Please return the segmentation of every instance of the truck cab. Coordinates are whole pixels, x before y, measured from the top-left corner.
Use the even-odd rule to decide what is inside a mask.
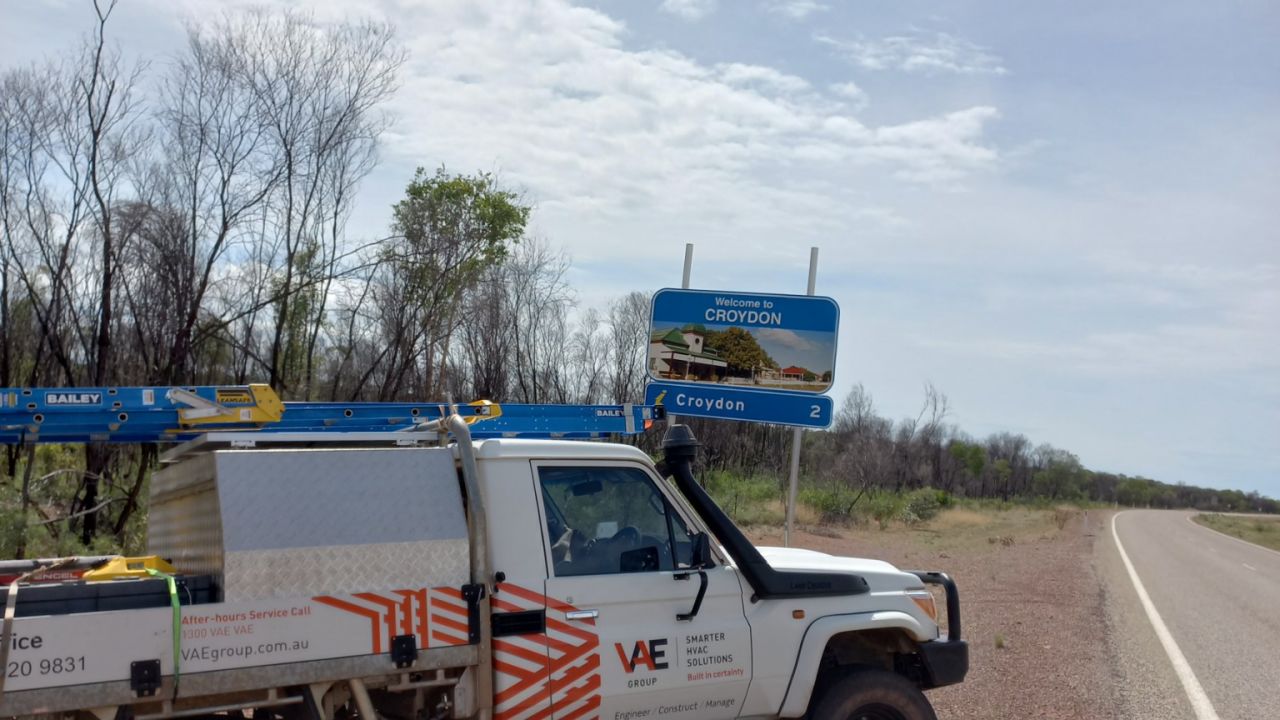
[[[898,691],[899,714],[884,717],[931,717],[920,690],[961,681],[967,669],[967,648],[959,636],[959,608],[954,584],[940,574],[903,572],[884,562],[785,548],[754,548],[694,481],[690,466],[697,443],[683,426],[676,426],[666,440],[668,480],[644,452],[628,445],[488,439],[476,444],[479,483],[490,519],[490,551],[496,580],[491,598],[496,717],[706,718],[799,717],[816,712],[852,678]],[[925,583],[943,584],[950,606],[951,634],[940,632],[935,601]]]

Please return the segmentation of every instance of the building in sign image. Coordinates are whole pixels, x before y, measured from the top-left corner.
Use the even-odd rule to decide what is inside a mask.
[[[733,326],[709,326],[701,324],[687,324],[681,327],[653,327],[650,338],[648,360],[650,375],[656,379],[675,380],[822,392],[831,385],[831,368],[814,369],[797,363],[781,366],[778,357],[785,361],[798,350],[808,359],[823,359],[830,356],[832,338],[816,334],[805,339],[795,332]]]
[[[726,376],[727,364],[716,352],[705,347],[705,331],[691,325],[687,330],[673,328],[652,331],[649,346],[649,365],[651,374],[660,378],[718,382]]]

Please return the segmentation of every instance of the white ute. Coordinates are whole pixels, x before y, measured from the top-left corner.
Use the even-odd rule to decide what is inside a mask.
[[[166,578],[26,585],[8,595],[0,716],[134,718],[211,716],[269,718],[531,718],[633,720],[802,717],[916,720],[935,718],[923,690],[962,681],[969,665],[955,586],[945,574],[903,572],[886,563],[783,548],[754,548],[699,486],[691,469],[698,444],[684,425],[669,427],[662,464],[628,445],[558,440],[472,439],[466,424],[455,415],[444,422],[454,441],[417,447],[346,441],[291,443],[286,439],[192,443],[152,479],[148,546],[177,569],[173,592]],[[946,632],[926,583],[943,586],[946,606]]]

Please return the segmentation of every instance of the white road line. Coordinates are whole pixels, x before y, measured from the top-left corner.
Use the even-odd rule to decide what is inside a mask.
[[[1113,516],[1111,526],[1114,541],[1143,607],[1186,693],[1198,720],[1219,720],[1217,713],[1184,656],[1155,607],[1143,585],[1118,536],[1116,528],[1117,521],[1122,512]]]
[[[1186,516],[1187,522],[1196,527],[1216,534],[1233,541],[1255,549],[1260,550],[1274,554],[1280,555],[1280,551],[1250,542],[1222,532],[1194,521],[1194,514],[1190,514]]]
[[[1249,570],[1252,571],[1257,572],[1256,568],[1253,567],[1246,563],[1242,563],[1243,566]]]

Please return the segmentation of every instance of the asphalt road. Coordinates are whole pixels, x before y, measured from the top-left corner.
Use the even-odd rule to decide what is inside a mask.
[[[1200,720],[1216,716],[1222,720],[1280,718],[1280,553],[1232,539],[1190,522],[1191,513],[1170,511],[1127,511],[1115,516],[1115,532],[1154,608],[1185,662],[1181,678],[1151,621],[1120,555],[1110,527],[1101,524],[1095,531],[1105,542],[1098,543],[1095,563],[1106,587],[1109,633],[1118,668],[1123,717]],[[1185,686],[1188,674],[1193,677],[1190,698]]]

